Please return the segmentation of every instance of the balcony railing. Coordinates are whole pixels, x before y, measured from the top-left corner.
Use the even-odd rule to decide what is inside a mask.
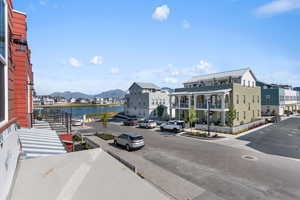
[[[175,89],[175,92],[194,92],[207,91],[211,91],[225,89],[229,89],[233,87],[233,84],[224,84],[224,85],[208,86],[197,87],[189,88],[179,88]]]
[[[187,103],[181,103],[180,106],[180,108],[189,108],[189,104]]]

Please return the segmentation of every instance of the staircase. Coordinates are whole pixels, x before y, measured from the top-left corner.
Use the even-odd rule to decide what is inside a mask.
[[[33,126],[33,128],[37,129],[41,129],[52,130],[49,123],[45,121],[43,121],[35,120]]]

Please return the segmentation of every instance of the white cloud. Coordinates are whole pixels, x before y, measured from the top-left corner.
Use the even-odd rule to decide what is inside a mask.
[[[90,61],[90,63],[95,65],[99,65],[103,64],[103,57],[101,56],[94,56]]]
[[[178,79],[173,77],[166,77],[164,80],[165,83],[174,84],[178,83]]]
[[[191,28],[191,25],[189,21],[185,20],[183,20],[181,26],[182,24],[182,28],[187,29]]]
[[[116,74],[120,72],[120,69],[118,67],[114,67],[112,68],[111,69],[111,73]]]
[[[152,15],[152,18],[156,20],[162,21],[167,19],[168,18],[170,14],[170,10],[168,6],[166,5],[162,5],[164,6],[157,7]]]
[[[214,68],[211,66],[212,65],[207,62],[208,61],[201,60],[199,64],[194,67],[195,72],[206,73],[208,74],[213,73],[215,72]]]
[[[72,56],[69,60],[69,64],[74,67],[80,67],[81,66],[81,62],[75,58],[73,57]]]
[[[300,0],[273,0],[273,1],[262,6],[256,9],[256,14],[260,16],[271,16],[291,11],[295,9],[299,9],[300,7]]]

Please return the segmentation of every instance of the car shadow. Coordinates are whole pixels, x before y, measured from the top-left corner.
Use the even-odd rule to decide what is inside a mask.
[[[115,148],[120,150],[124,150],[127,151],[126,148],[120,145],[117,145],[113,143],[115,142],[112,142],[108,143],[109,145]],[[129,151],[134,152],[139,150],[142,148],[138,148],[136,149],[132,149]]]
[[[155,130],[155,132],[156,132],[163,136],[176,136],[180,133],[171,132],[167,131]]]

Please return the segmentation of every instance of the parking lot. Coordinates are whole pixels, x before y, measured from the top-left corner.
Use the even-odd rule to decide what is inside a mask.
[[[300,118],[292,118],[285,120],[261,130],[259,130],[251,134],[246,135],[239,138],[238,139],[247,141],[251,142],[247,144],[247,146],[259,151],[270,154],[300,159]]]
[[[136,151],[130,152],[117,148],[113,148],[117,151],[122,151],[122,156],[135,156],[153,164],[201,188],[205,192],[193,199],[239,199],[243,200],[250,199],[300,199],[300,175],[299,171],[300,167],[300,162],[295,160],[275,156],[276,152],[272,155],[264,153],[265,150],[261,152],[250,151],[245,149],[239,149],[218,143],[213,143],[200,140],[183,137],[178,137],[171,133],[163,133],[158,130],[151,130],[124,126],[120,124],[111,123],[106,129],[102,127],[102,124],[98,122],[90,124],[95,131],[108,133],[112,133],[118,135],[124,132],[131,132],[140,134],[144,136],[146,145],[143,149]],[[274,125],[279,127],[268,127],[241,138],[251,140],[250,145],[254,145],[255,148],[263,144],[262,139],[266,145],[265,149],[272,150],[268,146],[272,141],[277,142],[286,138],[293,137],[288,135],[292,133],[300,119],[291,119]],[[291,131],[284,136],[277,139],[273,140],[271,136],[261,135],[259,131],[262,131],[271,134],[273,129],[285,131],[287,130]],[[291,140],[287,139],[284,145],[288,145]],[[279,132],[274,134],[279,135],[284,133]]]

